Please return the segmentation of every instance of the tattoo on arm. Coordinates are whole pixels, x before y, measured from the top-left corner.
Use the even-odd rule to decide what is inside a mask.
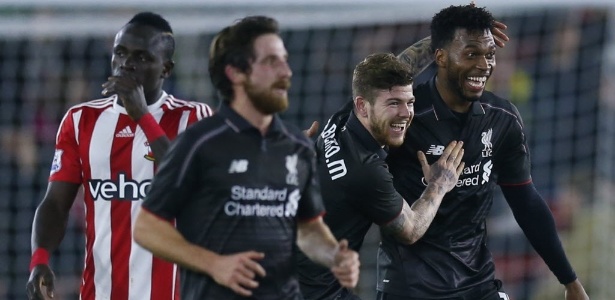
[[[446,190],[441,186],[437,184],[429,184],[419,199],[414,202],[411,207],[404,201],[402,211],[400,215],[392,221],[381,227],[384,233],[391,235],[401,242],[407,244],[412,244],[422,237],[427,230],[434,218],[437,212]]]
[[[433,55],[431,48],[431,37],[429,36],[425,38],[408,47],[397,56],[400,61],[406,63],[411,67],[413,76],[417,77],[416,76],[422,71],[434,60]]]

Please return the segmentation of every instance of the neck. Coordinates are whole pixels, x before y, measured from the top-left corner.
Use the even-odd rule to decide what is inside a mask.
[[[144,92],[144,96],[146,101],[146,104],[149,105],[154,104],[161,96],[163,91],[161,90],[163,89],[156,89],[156,90]]]
[[[239,95],[234,97],[229,106],[245,119],[253,126],[259,130],[262,135],[266,134],[273,119],[273,115],[269,114],[264,114],[255,108],[250,100],[247,96],[243,95]]]
[[[461,113],[465,113],[469,111],[472,103],[469,101],[467,101],[455,93],[452,87],[451,88],[446,80],[440,80],[440,75],[438,74],[435,80],[436,89],[447,106],[453,111]]]

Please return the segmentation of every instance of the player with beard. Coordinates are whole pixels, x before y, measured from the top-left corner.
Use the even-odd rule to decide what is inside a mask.
[[[178,138],[163,161],[141,210],[134,229],[135,240],[158,256],[176,263],[181,267],[181,298],[186,299],[302,299],[295,273],[294,249],[298,246],[312,259],[330,269],[344,287],[353,287],[357,284],[359,268],[358,253],[349,249],[346,241],[338,242],[323,221],[324,208],[317,179],[313,146],[303,132],[283,122],[277,115],[288,106],[287,92],[292,73],[287,62],[287,53],[279,33],[277,22],[269,17],[256,16],[245,18],[221,31],[211,45],[209,69],[213,83],[224,99],[218,114],[194,126]],[[177,229],[166,221],[176,218]]]
[[[463,141],[465,151],[463,159],[466,165],[456,187],[445,196],[432,223],[422,239],[411,245],[406,245],[389,236],[383,236],[378,259],[378,299],[396,300],[425,299],[459,299],[486,300],[509,299],[501,290],[501,282],[495,279],[494,263],[486,244],[486,218],[491,208],[495,186],[499,185],[518,223],[534,247],[561,283],[565,285],[566,300],[582,300],[589,299],[565,255],[556,231],[554,220],[546,204],[533,186],[530,171],[530,159],[521,117],[513,104],[485,90],[485,86],[496,65],[496,44],[490,30],[494,20],[487,10],[470,5],[447,7],[434,16],[431,25],[432,48],[438,73],[430,80],[414,89],[416,116],[401,147],[392,151],[387,158],[396,188],[405,199],[417,199],[426,188],[422,170],[425,163],[413,155],[419,151],[426,152],[428,162],[441,159],[444,147],[453,140]]]
[[[352,85],[353,99],[330,118],[316,142],[319,175],[326,209],[325,221],[337,238],[347,238],[351,249],[359,252],[365,235],[373,223],[378,224],[384,233],[404,244],[411,244],[421,237],[431,222],[445,193],[454,187],[462,169],[463,143],[451,142],[438,162],[427,166],[423,152],[418,153],[429,182],[425,190],[411,206],[395,191],[391,175],[385,162],[389,146],[400,146],[404,139],[404,135],[414,115],[414,97],[412,89],[412,68],[401,62],[392,54],[371,54],[355,67]],[[360,299],[356,295],[336,282],[334,275],[328,270],[312,262],[304,256],[299,255],[298,271],[303,295],[308,300],[315,299]]]

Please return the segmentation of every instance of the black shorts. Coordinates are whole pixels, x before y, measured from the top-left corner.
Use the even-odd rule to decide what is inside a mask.
[[[495,280],[480,285],[471,289],[462,295],[449,298],[442,298],[442,300],[510,300],[509,296],[501,290],[502,282],[499,280]],[[378,291],[376,300],[420,300],[420,299],[390,294]]]

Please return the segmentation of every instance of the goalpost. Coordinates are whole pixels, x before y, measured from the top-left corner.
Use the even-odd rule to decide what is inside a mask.
[[[323,122],[351,96],[351,78],[354,65],[372,52],[398,52],[429,34],[429,19],[440,9],[452,4],[464,4],[468,1],[358,0],[280,0],[258,1],[239,0],[179,1],[141,0],[5,0],[0,5],[0,87],[0,194],[5,196],[0,203],[0,299],[24,299],[30,255],[30,231],[34,211],[45,191],[56,130],[62,115],[70,105],[100,97],[100,86],[110,72],[110,52],[113,35],[137,11],[148,10],[160,13],[171,22],[177,41],[175,74],[166,82],[165,89],[179,98],[205,102],[215,107],[217,103],[207,72],[207,54],[213,33],[244,15],[265,14],[278,18],[283,31],[293,75],[289,109],[282,117],[305,129],[314,119]],[[615,278],[615,200],[615,3],[607,0],[577,1],[483,0],[476,3],[490,9],[496,18],[507,24],[511,40],[504,49],[498,49],[496,70],[489,82],[489,89],[515,103],[524,119],[532,157],[534,182],[553,210],[568,255],[579,276],[593,299],[615,299],[615,289],[610,288],[611,278]],[[489,221],[490,246],[496,259],[498,276],[504,280],[504,289],[517,299],[561,299],[563,291],[554,277],[534,254],[509,212],[504,200],[497,198]],[[83,260],[83,209],[78,202],[72,212],[68,230],[59,250],[51,258],[58,280],[58,297],[75,299]],[[362,256],[363,268],[358,292],[367,299],[374,298],[377,234],[373,230],[366,239]]]

